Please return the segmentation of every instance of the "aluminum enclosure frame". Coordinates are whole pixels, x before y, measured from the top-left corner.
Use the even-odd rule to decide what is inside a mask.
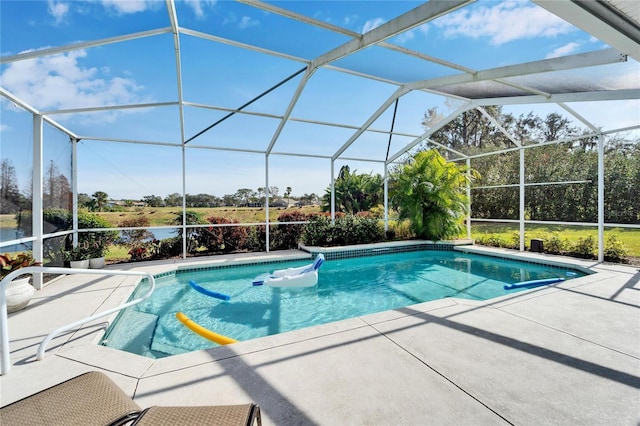
[[[294,156],[324,158],[331,162],[332,218],[335,214],[334,163],[339,160],[373,161],[385,164],[385,218],[387,207],[387,167],[404,157],[422,142],[433,144],[429,137],[464,111],[477,109],[489,120],[493,120],[481,107],[493,105],[521,105],[551,103],[558,105],[590,129],[599,140],[598,209],[599,261],[603,260],[603,231],[605,226],[603,200],[604,189],[603,134],[640,129],[640,125],[603,132],[564,103],[587,102],[640,99],[640,87],[594,91],[577,88],[569,91],[547,92],[512,81],[516,77],[531,76],[542,78],[546,73],[575,70],[625,62],[628,56],[640,62],[640,26],[637,17],[626,15],[615,6],[626,2],[602,1],[597,2],[532,0],[536,4],[609,44],[613,48],[573,55],[489,69],[477,70],[389,43],[388,39],[467,6],[472,0],[431,0],[363,34],[357,33],[262,1],[238,0],[243,4],[347,36],[350,40],[310,60],[181,27],[174,0],[164,0],[171,26],[108,38],[25,52],[0,58],[1,65],[82,49],[98,47],[143,38],[172,34],[175,56],[177,99],[171,102],[119,105],[49,111],[39,111],[1,86],[1,96],[34,116],[34,165],[41,165],[33,174],[33,204],[35,212],[42,209],[42,200],[37,196],[42,193],[42,122],[46,123],[67,134],[74,143],[72,164],[74,212],[75,217],[73,233],[77,231],[76,143],[81,140],[99,140],[109,142],[181,147],[183,211],[186,211],[186,149],[226,150],[264,155],[265,171],[265,187],[269,188],[269,159],[273,156]],[[300,63],[306,68],[285,110],[280,113],[257,113],[216,105],[204,105],[184,99],[182,65],[181,34],[249,50]],[[295,105],[316,71],[321,67],[398,86],[396,91],[359,127],[292,116]],[[414,91],[432,93],[461,102],[460,106],[420,135],[409,135],[413,140],[386,158],[375,159],[351,158],[343,155],[363,133],[373,131],[391,135],[399,133],[371,128],[375,121],[399,99]],[[181,141],[148,141],[108,138],[97,135],[79,135],[55,121],[55,116],[61,114],[130,109],[139,109],[160,106],[178,106]],[[226,111],[236,114],[261,115],[279,119],[279,123],[264,150],[257,150],[197,145],[197,139],[185,134],[185,106]],[[371,47],[376,46],[449,68],[452,75],[407,83],[391,81],[383,76],[352,71],[335,65],[336,61]],[[331,156],[276,150],[277,143],[284,127],[290,120],[352,129],[353,133]],[[524,250],[524,148],[505,129],[501,129],[514,144],[509,150],[520,150],[520,249]],[[34,241],[34,257],[42,259],[43,228],[40,215],[34,215],[34,236],[19,241]],[[499,87],[519,93],[514,96],[502,96],[486,88]],[[466,162],[474,158],[457,153]],[[183,254],[186,258],[186,237],[183,241]],[[265,224],[269,224],[269,210],[267,206]],[[186,218],[183,214],[183,229],[187,229]],[[267,225],[267,250],[269,245],[269,229]],[[500,154],[503,150],[486,155]],[[266,206],[270,202],[266,194]]]

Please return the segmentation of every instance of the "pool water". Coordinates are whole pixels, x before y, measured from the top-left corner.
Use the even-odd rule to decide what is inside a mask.
[[[215,269],[182,271],[156,279],[156,289],[149,299],[122,312],[106,333],[102,344],[153,358],[158,358],[218,346],[188,329],[175,318],[176,312],[181,312],[200,325],[217,333],[242,341],[373,313],[400,308],[419,303],[449,297],[477,300],[484,300],[526,289],[504,290],[503,285],[524,281],[559,277],[569,279],[585,275],[578,271],[457,252],[419,251],[327,261],[320,268],[317,286],[306,288],[280,288],[252,285],[253,278],[262,273],[309,264],[310,260]],[[189,286],[190,279],[207,289],[230,296],[230,301],[225,301],[199,293]],[[141,283],[131,298],[145,291],[148,284]]]

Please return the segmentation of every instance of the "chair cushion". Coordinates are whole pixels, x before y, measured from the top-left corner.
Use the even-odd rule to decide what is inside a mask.
[[[105,374],[98,372],[89,372],[63,382],[1,408],[0,409],[0,424],[5,425],[20,426],[87,425],[107,425],[115,422],[130,413],[141,411],[140,407],[110,379]]]
[[[212,426],[243,426],[252,425],[255,418],[261,425],[261,421],[259,407],[255,404],[250,403],[239,405],[205,406],[187,406],[175,407],[163,406],[151,407],[143,411],[141,415],[133,425],[140,426],[199,426],[203,425]]]

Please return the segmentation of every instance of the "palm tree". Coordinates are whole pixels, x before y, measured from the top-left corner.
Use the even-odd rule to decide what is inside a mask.
[[[290,203],[290,197],[292,190],[292,189],[289,185],[288,188],[287,186],[284,194],[286,198],[287,196],[287,207],[289,207]]]
[[[412,228],[418,238],[433,240],[438,240],[457,237],[464,229],[463,225],[464,217],[468,212],[468,198],[466,192],[466,185],[478,175],[473,171],[468,175],[466,166],[447,161],[435,150],[421,151],[411,160],[402,166],[395,178],[394,195],[400,211],[400,219],[410,219]]]
[[[94,198],[96,206],[98,211],[102,211],[103,207],[107,204],[108,200],[108,196],[105,192],[101,191],[97,191],[91,196]]]

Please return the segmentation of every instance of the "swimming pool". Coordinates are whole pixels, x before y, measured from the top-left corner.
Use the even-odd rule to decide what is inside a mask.
[[[212,331],[242,341],[397,308],[448,297],[453,297],[476,300],[484,300],[526,289],[504,290],[503,285],[524,281],[559,277],[567,279],[583,276],[582,272],[550,266],[521,262],[451,251],[415,251],[411,252],[333,260],[325,262],[319,271],[318,285],[310,288],[280,288],[252,285],[253,278],[264,272],[309,264],[309,260],[200,270],[179,271],[174,274],[158,277],[154,294],[147,300],[122,312],[109,328],[103,340],[103,345],[153,358],[158,358],[218,346],[195,334],[176,319],[175,312],[182,312],[194,321]],[[229,301],[207,296],[192,289],[189,283],[191,279],[204,288],[230,296]],[[132,299],[145,290],[147,283],[141,283],[135,291]]]

